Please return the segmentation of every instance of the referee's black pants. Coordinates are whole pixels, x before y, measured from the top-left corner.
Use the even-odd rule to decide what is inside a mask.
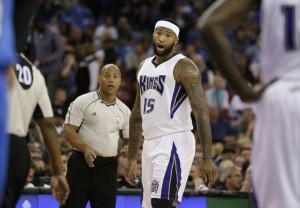
[[[16,205],[21,195],[26,182],[27,177],[29,172],[31,160],[30,154],[27,146],[27,142],[26,138],[17,136],[10,134],[10,149],[9,156],[8,171],[6,185],[4,194],[2,202],[2,208],[15,208]]]
[[[97,157],[94,161],[94,167],[89,167],[86,162],[83,153],[74,150],[68,162],[68,168],[66,177],[70,187],[70,194],[65,205],[61,208],[85,208],[88,201],[90,201],[91,208],[115,208],[116,203],[117,189],[117,157]]]

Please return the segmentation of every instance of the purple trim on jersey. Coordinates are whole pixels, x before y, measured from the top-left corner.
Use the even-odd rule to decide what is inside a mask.
[[[184,101],[187,97],[187,92],[186,94],[185,90],[180,84],[176,83],[172,98],[170,109],[170,115],[171,119],[173,118],[176,111]]]
[[[180,205],[180,202],[178,200],[178,191],[181,186],[181,166],[178,154],[177,153],[176,151],[175,156],[176,162],[177,166],[176,164],[177,176],[177,187],[176,196],[174,200],[176,203]],[[175,144],[173,144],[175,148],[176,148]]]
[[[250,207],[254,208],[258,208],[257,199],[254,187],[254,185],[251,181],[252,192],[250,194],[250,198],[252,206]]]
[[[143,186],[142,185],[141,190],[141,199],[140,204],[142,208],[143,197],[144,191]]]
[[[176,83],[175,85],[174,92],[173,92],[171,104],[170,108],[170,112],[172,113],[172,109],[175,101],[175,97],[176,98],[179,91],[179,89],[180,85]],[[172,119],[172,116],[171,117]]]
[[[174,194],[174,198],[171,200],[174,200],[177,204],[178,200],[178,191],[181,185],[181,167],[179,158],[177,153],[177,149],[174,143],[173,144],[170,157],[170,158],[166,171],[163,182],[162,186],[161,197],[162,199],[166,199],[168,200],[170,199],[170,195],[173,195],[173,193],[170,193],[172,188],[176,188],[176,194]],[[172,184],[171,183],[173,178],[176,177],[175,179],[176,181],[176,187],[171,187]],[[173,175],[173,171],[175,167],[176,175]]]

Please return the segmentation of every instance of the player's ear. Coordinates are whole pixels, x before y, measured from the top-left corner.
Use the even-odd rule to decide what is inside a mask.
[[[175,41],[175,46],[179,41],[179,37],[176,36]]]

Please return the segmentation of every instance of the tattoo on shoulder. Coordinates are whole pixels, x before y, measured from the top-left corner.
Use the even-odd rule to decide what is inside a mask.
[[[180,83],[185,89],[189,98],[193,111],[194,112],[198,109],[203,107],[205,97],[201,81],[201,76],[200,72],[197,67],[191,60],[186,58],[187,59],[181,59],[176,65],[174,71],[174,77],[177,83]]]
[[[188,82],[190,82],[196,78],[197,81],[201,76],[200,72],[196,65],[193,62],[193,61],[187,58],[182,58],[184,59],[179,60],[176,65],[174,69],[174,77],[176,81],[177,82],[181,84]]]
[[[201,140],[204,155],[211,155],[211,129],[210,125],[209,114],[204,92],[202,86],[201,79],[201,75],[199,70],[195,64],[189,59],[181,59],[176,65],[174,71],[174,76],[175,80],[183,86],[187,92],[192,109],[193,113],[195,117],[199,137]]]

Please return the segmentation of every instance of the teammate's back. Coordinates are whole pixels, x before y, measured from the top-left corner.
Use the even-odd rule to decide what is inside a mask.
[[[300,0],[264,0],[261,4],[261,10],[262,18],[261,22],[262,36],[262,80],[266,83],[275,78],[286,76],[294,78],[296,77],[300,78]]]

